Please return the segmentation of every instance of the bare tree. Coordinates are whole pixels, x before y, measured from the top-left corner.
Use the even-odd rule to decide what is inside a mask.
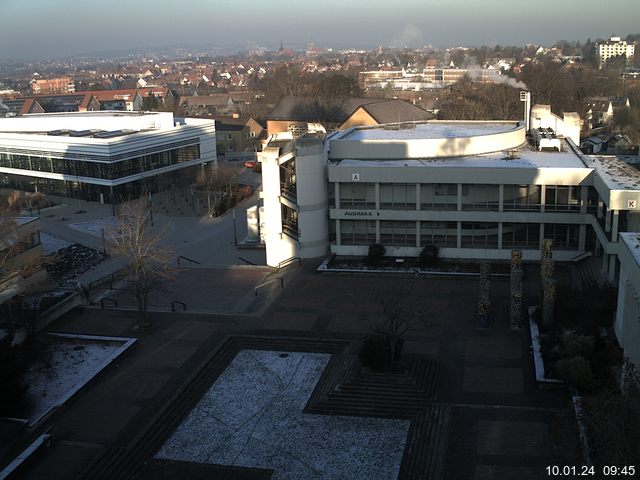
[[[405,335],[412,329],[429,327],[433,324],[428,317],[418,312],[418,306],[416,302],[418,287],[414,281],[393,280],[390,284],[386,282],[377,286],[373,290],[377,302],[381,308],[381,314],[371,326],[374,333],[385,338],[389,347],[389,364],[393,366],[399,355]]]
[[[147,329],[150,325],[148,318],[149,299],[150,293],[161,288],[166,282],[174,277],[173,254],[169,249],[161,245],[165,233],[157,230],[151,225],[150,212],[147,202],[147,195],[143,194],[140,199],[123,204],[122,210],[117,219],[116,231],[112,232],[112,242],[111,249],[113,254],[123,256],[129,259],[130,263],[127,268],[127,276],[132,285],[140,318],[140,326]]]

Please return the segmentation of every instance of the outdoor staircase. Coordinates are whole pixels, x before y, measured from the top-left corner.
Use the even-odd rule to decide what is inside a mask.
[[[414,419],[409,430],[400,470],[397,480],[437,480],[442,477],[447,439],[447,434],[450,415],[450,407],[442,404],[432,404]]]
[[[437,395],[437,389],[440,371],[440,366],[438,360],[421,358],[413,358],[408,361],[407,369],[403,373],[393,374],[376,373],[364,370],[359,370],[351,377],[338,383],[325,396],[314,403],[310,402],[305,411],[309,413],[332,415],[354,416],[413,419],[427,408],[429,403],[434,401]]]
[[[603,280],[600,270],[602,259],[597,257],[586,258],[575,263],[571,266],[573,279],[576,284],[583,288],[600,285]]]

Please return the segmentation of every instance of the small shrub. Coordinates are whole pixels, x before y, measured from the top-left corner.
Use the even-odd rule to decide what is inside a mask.
[[[421,251],[419,257],[419,265],[424,268],[435,267],[439,264],[439,248],[435,245],[426,245]]]
[[[369,246],[367,262],[371,266],[379,266],[382,262],[386,249],[382,244],[372,244]]]
[[[571,333],[566,333],[561,336],[563,356],[569,358],[580,356],[585,358],[589,358],[593,355],[595,340],[593,336],[583,335],[578,335]]]
[[[589,362],[583,356],[575,356],[575,357],[559,360],[556,364],[556,370],[560,378],[564,380],[572,386],[581,391],[588,391],[592,386],[594,378]]]
[[[363,366],[370,368],[375,371],[384,371],[390,364],[390,346],[387,339],[384,335],[376,334],[374,335],[368,335],[363,341],[359,354],[359,359]]]

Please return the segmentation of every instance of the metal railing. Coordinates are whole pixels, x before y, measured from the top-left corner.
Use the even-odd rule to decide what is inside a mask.
[[[251,265],[256,265],[256,264],[248,260],[243,258],[244,257],[237,257],[239,261],[240,260],[244,262],[246,263],[244,264]]]
[[[186,303],[179,301],[175,301],[175,300],[171,302],[171,311],[174,312],[176,311],[176,305],[178,305],[182,306],[182,311],[187,311],[187,307]]]
[[[593,254],[591,251],[586,251],[570,259],[569,261],[574,263],[590,257],[594,255]]]
[[[100,301],[101,309],[105,309],[105,302],[111,302],[112,306],[117,307],[118,307],[118,301],[115,299],[107,297],[104,297],[100,299]]]
[[[301,258],[299,257],[290,257],[278,263],[278,264],[275,271],[277,273],[283,269],[296,261],[298,261],[299,266],[301,263]]]
[[[196,264],[200,264],[202,263],[197,261],[181,255],[177,257],[177,264],[180,265],[181,263],[181,259],[184,260],[188,261],[190,263]]]
[[[285,287],[284,286],[283,277],[277,277],[277,278],[266,281],[254,287],[254,295],[258,297],[258,289],[262,287],[277,281],[281,282],[280,283],[281,288]]]

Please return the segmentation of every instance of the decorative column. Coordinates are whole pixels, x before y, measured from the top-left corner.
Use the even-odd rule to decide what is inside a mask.
[[[552,239],[544,239],[541,260],[541,281],[542,293],[541,297],[542,301],[542,318],[544,326],[549,326],[553,324],[554,318],[555,301],[557,288],[557,283],[554,277],[554,261],[552,257]]]
[[[491,311],[490,288],[490,264],[484,262],[480,267],[479,294],[478,305],[477,328],[488,329],[491,323]]]
[[[522,321],[523,280],[522,257],[522,250],[512,250],[511,255],[510,286],[511,294],[510,301],[510,328],[513,330],[520,330]]]

